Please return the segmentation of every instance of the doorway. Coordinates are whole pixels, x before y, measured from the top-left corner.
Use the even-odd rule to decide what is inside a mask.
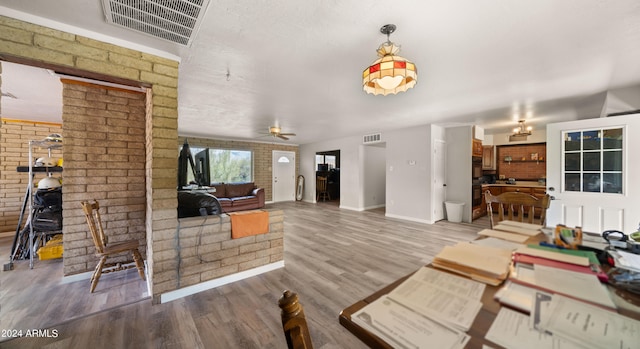
[[[295,176],[295,152],[281,151],[274,150],[272,153],[272,186],[273,190],[272,197],[272,202],[291,201],[295,201],[295,193],[296,189]]]
[[[436,140],[434,144],[433,166],[432,164],[433,172],[433,186],[432,190],[433,196],[432,200],[433,212],[433,217],[432,221],[444,220],[444,209],[446,182],[445,184],[446,174],[446,142],[441,140]]]
[[[315,161],[316,167],[316,174],[314,180],[315,184],[317,177],[326,177],[327,181],[326,190],[328,194],[323,202],[329,202],[340,203],[340,150],[332,150],[328,151],[316,152],[316,157]],[[316,203],[317,201],[317,193],[316,195]]]

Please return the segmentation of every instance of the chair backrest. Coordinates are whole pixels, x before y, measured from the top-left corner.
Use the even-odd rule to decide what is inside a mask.
[[[485,200],[492,229],[497,222],[494,222],[492,203],[498,204],[498,222],[504,220],[516,220],[520,222],[524,222],[524,217],[526,214],[528,223],[544,225],[546,221],[546,211],[550,204],[550,197],[547,193],[543,198],[537,198],[529,194],[518,192],[507,192],[494,196],[489,191],[485,191]],[[539,223],[535,222],[534,218],[539,211]],[[508,216],[505,218],[505,210]]]
[[[281,309],[281,317],[283,329],[287,344],[289,349],[313,349],[311,338],[307,325],[303,308],[299,302],[297,294],[288,290],[285,290],[277,303]]]
[[[92,237],[93,241],[96,247],[97,253],[103,253],[106,246],[108,242],[103,230],[99,208],[98,202],[95,199],[92,204],[87,201],[80,202],[82,206]]]
[[[323,177],[319,176],[318,178],[317,176],[316,187],[317,192],[323,192],[327,190],[327,177]]]

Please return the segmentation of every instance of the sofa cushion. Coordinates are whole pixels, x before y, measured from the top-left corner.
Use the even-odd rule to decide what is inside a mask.
[[[223,207],[227,207],[232,206],[233,203],[231,199],[229,198],[218,198],[218,200],[219,204]]]
[[[238,197],[230,198],[234,206],[240,204],[240,203],[245,204],[249,204],[253,205],[258,203],[259,201],[257,197],[255,196],[241,196],[243,197]]]
[[[216,192],[212,194],[218,198],[222,198],[227,197],[226,192],[226,185],[223,183],[214,183],[209,186],[216,188]]]
[[[252,192],[256,185],[252,182],[250,183],[228,184],[226,184],[226,197],[232,198],[234,197],[247,196],[252,195]]]

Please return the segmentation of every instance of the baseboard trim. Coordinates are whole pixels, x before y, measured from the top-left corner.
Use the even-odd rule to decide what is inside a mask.
[[[61,279],[60,284],[66,284],[81,281],[92,279],[91,278],[93,271],[89,271],[91,272],[87,272],[65,276]]]
[[[255,276],[284,267],[284,260],[282,261],[276,262],[230,275],[211,280],[165,293],[160,295],[160,303],[165,303],[204,291],[222,286],[231,283]]]
[[[379,208],[386,207],[386,204],[377,204],[379,205],[365,206],[364,210],[368,210],[375,209]]]
[[[350,210],[357,211],[361,212],[365,210],[364,208],[359,208],[347,206],[341,205],[338,207],[341,209],[345,209]]]
[[[386,217],[398,219],[410,221],[419,223],[430,224],[434,224],[435,222],[433,221],[421,219],[419,219],[412,217],[398,215],[386,213],[385,214]]]

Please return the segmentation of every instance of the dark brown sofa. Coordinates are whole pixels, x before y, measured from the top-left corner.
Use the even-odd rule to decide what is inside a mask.
[[[212,187],[215,187],[216,192],[212,193],[218,200],[223,212],[230,212],[263,208],[265,205],[265,194],[263,188],[257,188],[253,182],[248,183],[241,183],[233,184],[219,183],[211,184]]]

